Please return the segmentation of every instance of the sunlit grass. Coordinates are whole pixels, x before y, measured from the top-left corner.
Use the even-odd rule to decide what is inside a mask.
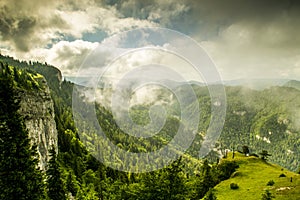
[[[259,200],[264,192],[264,190],[269,190],[275,197],[275,199],[284,200],[300,200],[300,175],[289,171],[277,165],[266,162],[259,158],[253,157],[246,157],[242,154],[236,153],[234,159],[232,159],[232,154],[228,155],[228,160],[236,160],[240,166],[238,170],[234,173],[230,179],[222,182],[215,187],[217,199],[220,200],[226,200],[230,199],[235,200],[245,199],[250,200]],[[234,190],[230,189],[230,183],[235,183],[239,185],[239,189]],[[267,183],[272,180],[276,183],[272,186],[267,186]],[[286,175],[286,177],[279,177],[281,173]]]

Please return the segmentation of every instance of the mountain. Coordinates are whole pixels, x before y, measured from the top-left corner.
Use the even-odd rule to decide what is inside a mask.
[[[47,170],[44,191],[55,193],[60,187],[60,194],[65,194],[67,199],[186,199],[202,199],[214,186],[218,197],[222,198],[221,193],[218,189],[236,170],[244,170],[246,161],[237,159],[218,162],[221,156],[230,149],[242,150],[244,145],[248,146],[251,153],[256,153],[266,150],[271,154],[269,160],[296,172],[299,166],[299,129],[298,116],[300,106],[299,99],[299,91],[293,88],[277,86],[258,91],[239,86],[226,86],[227,104],[226,121],[220,137],[210,154],[203,159],[199,159],[199,151],[210,122],[212,105],[209,92],[205,85],[193,82],[192,86],[196,95],[196,100],[190,104],[200,103],[200,121],[195,140],[183,156],[161,169],[146,173],[135,173],[120,171],[100,162],[97,158],[95,152],[99,154],[98,158],[113,159],[120,169],[130,165],[130,170],[134,171],[137,163],[145,163],[142,169],[147,169],[151,163],[158,164],[164,161],[164,155],[154,159],[147,157],[142,160],[130,158],[111,150],[111,144],[102,141],[95,132],[94,125],[99,124],[104,131],[106,137],[116,146],[124,152],[141,153],[156,151],[171,141],[180,125],[184,127],[183,131],[189,131],[189,127],[185,123],[180,121],[180,107],[175,95],[171,95],[165,90],[153,90],[153,94],[147,93],[147,97],[157,96],[161,106],[166,106],[166,122],[160,131],[154,137],[144,138],[138,138],[128,134],[120,128],[111,110],[106,108],[101,100],[93,104],[80,95],[79,99],[85,104],[95,109],[97,121],[92,121],[87,114],[84,106],[75,112],[72,107],[73,100],[73,92],[77,93],[78,86],[62,78],[60,71],[56,68],[45,63],[19,61],[12,58],[0,55],[0,62],[7,63],[12,70],[21,73],[9,73],[13,78],[15,74],[23,74],[23,78],[15,82],[15,88],[19,88],[22,106],[20,111],[28,127],[46,139],[54,126],[53,121],[54,117],[57,134],[57,157],[51,154],[52,174]],[[132,106],[129,110],[130,116],[136,123],[144,125],[149,122],[149,110],[153,104],[146,101],[141,104]],[[187,85],[183,83],[177,83],[173,89],[184,92]],[[54,187],[49,184],[49,179],[54,177],[60,182],[60,186]],[[78,115],[83,118],[78,123],[73,120]],[[46,140],[37,140],[43,148]],[[193,106],[187,106],[187,111],[192,112]],[[264,177],[262,182],[268,182],[270,177]],[[290,176],[294,174],[285,170],[283,172]],[[42,156],[47,154],[45,149],[41,151]],[[154,113],[151,117],[162,119]],[[298,193],[292,193],[293,197],[298,198]],[[48,140],[48,146],[56,140]],[[169,147],[171,151],[176,150],[173,145]],[[6,178],[0,171],[1,180]],[[262,163],[259,158],[253,163]],[[5,197],[6,191],[0,191]],[[127,119],[122,119],[126,126]],[[213,102],[214,107],[220,105]],[[8,141],[0,140],[1,144]],[[19,188],[10,188],[12,191]],[[274,179],[276,185],[279,181]],[[47,126],[53,127],[47,130]],[[128,129],[134,131],[139,129]]]
[[[247,87],[254,90],[261,90],[269,88],[275,86],[282,86],[288,82],[289,81],[291,81],[288,79],[236,79],[238,80],[233,80],[223,81],[224,85],[229,86],[240,86]]]
[[[292,88],[281,86],[276,86],[261,90],[255,90],[240,86],[225,86],[226,98],[227,103],[226,108],[226,115],[225,122],[215,147],[215,155],[212,161],[216,161],[218,156],[220,157],[226,149],[235,149],[242,150],[242,146],[247,145],[252,153],[257,153],[266,150],[272,154],[270,161],[296,172],[300,164],[299,158],[300,156],[300,125],[299,121],[300,107],[300,91]],[[192,86],[197,97],[197,101],[190,104],[199,103],[199,113],[200,117],[197,131],[198,135],[190,147],[187,152],[194,157],[198,158],[203,138],[206,134],[211,122],[211,110],[215,104],[211,102],[211,98],[208,88],[200,85],[193,84]],[[154,102],[164,102],[159,104],[164,107],[169,117],[180,118],[181,109],[175,95],[171,95],[165,91],[163,90],[155,92],[157,98]],[[140,107],[141,109],[135,109],[135,107],[131,107],[131,115],[133,119],[142,119],[147,120],[148,112],[153,103],[150,101],[143,103]],[[174,91],[185,91],[185,85],[181,84]],[[191,113],[194,112],[193,106],[185,108]],[[153,96],[149,92],[148,97]]]
[[[273,155],[270,159],[271,161],[291,170],[296,171],[299,165],[300,149],[300,128],[299,124],[300,102],[300,91],[292,88],[282,87],[277,86],[259,91],[253,90],[242,87],[226,87],[227,103],[226,120],[219,140],[221,145],[230,148],[233,144],[237,149],[244,145],[248,145],[252,152],[259,152],[263,150],[267,150]]]
[[[54,104],[50,94],[50,90],[45,79],[42,75],[38,74],[33,74],[29,72],[23,71],[21,73],[27,73],[27,76],[31,76],[34,81],[37,81],[38,85],[38,89],[34,90],[19,90],[19,95],[21,100],[20,105],[21,106],[19,112],[24,118],[25,125],[28,130],[32,143],[37,145],[37,149],[39,156],[39,165],[41,169],[46,170],[48,161],[50,160],[49,152],[53,144],[57,153],[58,149],[58,138],[55,120],[54,119]]]
[[[267,189],[277,200],[298,200],[300,197],[300,174],[293,173],[288,170],[277,165],[263,160],[254,156],[245,157],[243,154],[236,153],[234,159],[230,156],[233,154],[228,155],[228,158],[223,160],[235,160],[239,165],[237,171],[232,174],[230,179],[223,181],[214,187],[214,192],[218,200],[239,199],[255,200],[260,199]],[[231,189],[230,184],[234,183],[238,185],[238,189]]]
[[[284,84],[285,87],[289,87],[294,88],[298,90],[300,90],[300,81],[292,80],[291,80]]]
[[[51,97],[49,88],[47,84],[46,80],[42,75],[35,72],[24,69],[16,69],[11,66],[7,67],[1,61],[1,65],[0,69],[3,77],[3,73],[11,73],[14,81],[14,85],[13,89],[15,90],[20,101],[20,107],[18,111],[23,118],[25,126],[28,131],[29,137],[31,140],[32,145],[37,145],[37,150],[39,161],[39,167],[45,171],[47,167],[47,164],[50,158],[49,151],[53,145],[57,153],[57,143],[58,141],[56,125],[54,118],[54,104]]]
[[[0,145],[0,199],[45,199],[44,191],[45,191],[43,174],[46,170],[49,158],[48,149],[56,150],[49,146],[54,146],[57,138],[55,125],[53,115],[49,111],[53,110],[53,105],[51,108],[51,102],[38,99],[46,97],[51,100],[50,95],[43,92],[45,88],[44,81],[40,75],[36,73],[29,73],[25,70],[20,70],[16,68],[0,62]],[[38,94],[38,98],[36,98],[35,94]],[[38,106],[36,107],[27,107],[29,106]],[[34,104],[38,101],[38,105]],[[55,129],[54,135],[52,134]]]

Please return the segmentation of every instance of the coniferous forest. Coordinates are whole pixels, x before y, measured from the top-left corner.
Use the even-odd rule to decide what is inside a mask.
[[[300,13],[300,0],[275,0],[269,1],[253,0],[37,0],[0,0],[0,200],[273,200],[300,200]]]
[[[205,135],[210,119],[210,99],[206,86],[193,85],[194,90],[201,105],[201,113],[199,133],[190,147],[181,157],[162,169],[143,173],[132,173],[115,170],[101,163],[91,152],[94,147],[93,129],[87,124],[84,133],[79,132],[74,122],[72,108],[72,95],[74,87],[74,83],[62,79],[60,71],[53,66],[31,61],[19,61],[9,57],[0,55],[0,62],[0,161],[0,199],[6,200],[21,199],[49,199],[53,200],[70,199],[179,199],[237,199],[241,197],[249,199],[296,199],[300,198],[300,159],[300,128],[295,125],[296,120],[290,106],[300,107],[300,91],[288,85],[268,88],[263,91],[253,90],[239,86],[226,87],[228,105],[225,124],[220,137],[213,150],[204,158],[199,158],[197,153],[201,146],[201,141]],[[39,169],[38,164],[39,159],[37,145],[31,142],[24,120],[24,116],[19,112],[21,97],[28,92],[34,93],[45,89],[46,86],[50,88],[51,98],[54,104],[54,112],[58,141],[57,146],[52,146],[48,153],[50,157],[45,170]],[[162,130],[156,137],[144,139],[137,139],[122,132],[115,122],[112,113],[99,103],[95,106],[98,120],[108,138],[117,146],[127,151],[134,152],[154,151],[169,142],[180,123],[178,119],[172,115],[168,116],[166,123]],[[133,119],[142,123],[148,121],[147,114],[149,105],[142,105],[131,110]],[[119,158],[124,164],[134,162],[125,158]],[[80,139],[85,136],[85,143]]]

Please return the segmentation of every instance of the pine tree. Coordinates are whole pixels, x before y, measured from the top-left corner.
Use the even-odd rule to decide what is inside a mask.
[[[144,187],[137,198],[144,200],[149,200],[156,199],[158,200],[171,199],[175,200],[184,199],[184,195],[187,193],[184,181],[183,173],[182,172],[183,168],[183,164],[180,157],[177,161],[175,161],[171,164],[165,168],[158,171],[145,174],[145,178],[142,180]]]
[[[179,158],[179,159],[173,162],[170,166],[166,168],[165,172],[167,176],[166,176],[169,182],[168,189],[169,187],[169,199],[183,199],[184,196],[186,192],[185,183],[184,185],[184,180],[182,172],[183,168],[182,157]]]
[[[62,200],[67,199],[65,188],[65,186],[61,178],[62,174],[60,170],[58,160],[57,162],[57,157],[56,152],[54,147],[53,145],[49,152],[51,157],[48,164],[47,175],[48,196],[51,200]]]
[[[208,191],[213,187],[214,187],[215,183],[214,177],[212,175],[212,169],[207,160],[204,160],[203,164],[201,168],[201,172],[199,176],[198,174],[195,184],[195,188],[196,192],[193,197],[192,199],[199,199],[203,198]]]
[[[4,66],[1,70],[0,83],[0,156],[0,199],[5,200],[16,199],[20,200],[27,199],[35,200],[40,199],[44,199],[44,185],[42,173],[37,167],[38,162],[36,148],[31,146],[29,137],[22,118],[18,111],[19,107],[20,107],[16,92],[13,86],[14,82],[12,75],[8,67]]]

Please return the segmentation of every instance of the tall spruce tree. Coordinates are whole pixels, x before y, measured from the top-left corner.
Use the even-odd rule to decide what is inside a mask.
[[[212,170],[207,160],[204,160],[203,164],[201,168],[201,172],[196,181],[195,186],[196,192],[192,198],[190,199],[199,199],[203,198],[208,191],[215,186],[215,181],[212,175]]]
[[[35,200],[40,199],[44,199],[44,186],[42,172],[37,167],[38,162],[36,148],[31,146],[30,140],[22,118],[18,111],[20,106],[16,91],[14,88],[14,82],[12,73],[8,66],[2,64],[0,71],[0,200],[9,200],[16,199],[20,200],[27,199]]]
[[[179,200],[183,199],[187,192],[184,181],[183,172],[182,174],[183,166],[182,159],[181,157],[165,168],[155,172],[151,172],[145,175],[145,178],[141,181],[145,184],[138,198],[144,200],[151,200],[153,199],[162,200],[166,199]]]
[[[48,193],[48,197],[52,200],[62,200],[67,199],[65,188],[65,186],[62,180],[61,176],[61,172],[59,166],[59,162],[58,164],[56,152],[54,146],[52,146],[52,147],[50,150],[50,154],[51,158],[49,161],[49,163],[47,171],[47,179]]]

